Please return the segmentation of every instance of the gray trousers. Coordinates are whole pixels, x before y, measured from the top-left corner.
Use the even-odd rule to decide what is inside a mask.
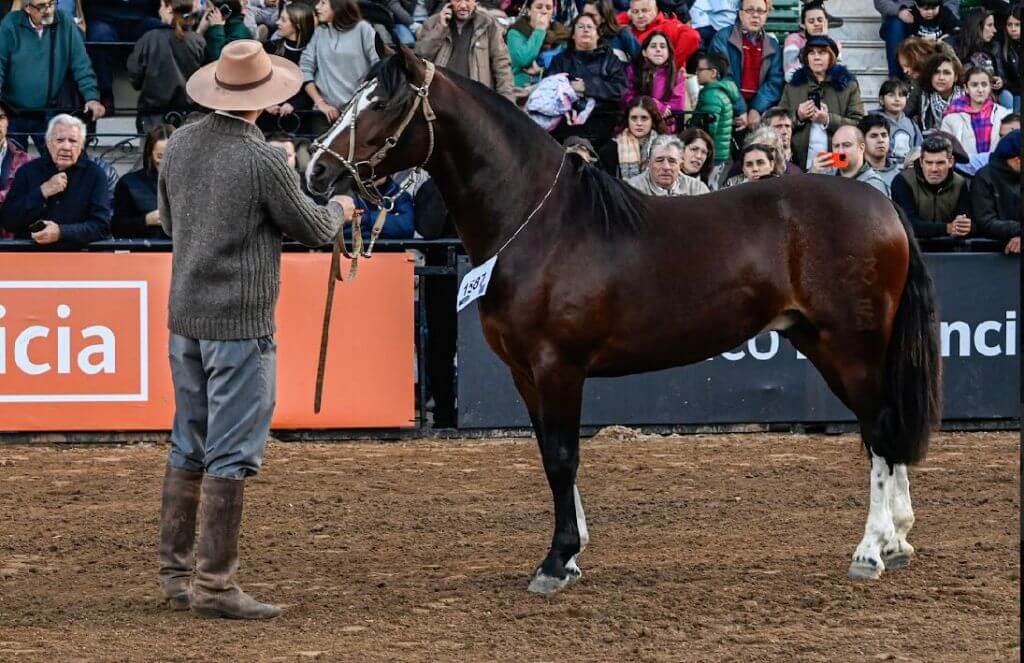
[[[171,435],[170,463],[173,467],[229,479],[240,479],[255,475],[261,466],[276,400],[276,345],[272,337],[225,341],[192,339],[171,333],[169,343],[169,354],[176,408]]]

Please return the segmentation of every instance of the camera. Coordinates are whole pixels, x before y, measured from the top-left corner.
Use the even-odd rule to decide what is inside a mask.
[[[41,220],[37,220],[29,226],[28,230],[32,233],[36,233],[45,230],[46,226],[45,222]]]

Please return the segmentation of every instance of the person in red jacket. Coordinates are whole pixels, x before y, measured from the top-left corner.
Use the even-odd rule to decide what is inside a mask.
[[[676,67],[683,70],[690,56],[698,50],[701,41],[700,34],[692,27],[676,18],[671,18],[658,11],[655,0],[630,0],[628,12],[621,13],[618,17],[619,24],[629,26],[638,43],[642,43],[652,32],[659,31],[668,36],[673,45]]]

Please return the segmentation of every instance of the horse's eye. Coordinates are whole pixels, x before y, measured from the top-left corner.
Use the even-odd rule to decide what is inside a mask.
[[[371,106],[371,110],[378,112],[383,112],[386,108],[386,104],[382,101],[378,101]]]

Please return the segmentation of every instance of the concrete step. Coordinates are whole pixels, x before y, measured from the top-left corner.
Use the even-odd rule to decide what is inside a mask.
[[[848,17],[879,17],[879,13],[875,9],[871,0],[827,0],[825,7],[828,13],[832,15],[841,17],[845,19]]]
[[[885,67],[886,61],[884,45],[882,41],[857,40],[843,41],[843,63],[850,69]]]
[[[879,39],[880,19],[877,14],[872,17],[851,17],[843,16],[844,24],[842,27],[830,30],[829,35],[843,43],[849,40],[874,40]]]

